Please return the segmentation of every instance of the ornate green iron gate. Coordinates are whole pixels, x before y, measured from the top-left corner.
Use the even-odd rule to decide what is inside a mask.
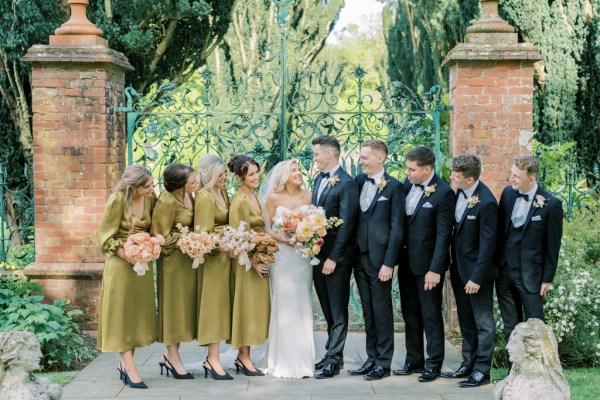
[[[440,144],[440,121],[441,113],[452,108],[441,104],[441,86],[434,86],[422,97],[400,82],[373,85],[366,82],[367,71],[357,65],[353,71],[350,85],[343,75],[322,68],[315,70],[294,57],[296,43],[287,41],[286,33],[290,0],[272,0],[278,11],[276,16],[280,29],[279,51],[272,49],[270,43],[264,43],[260,52],[260,68],[248,75],[231,82],[215,82],[215,75],[207,68],[200,72],[197,80],[180,86],[168,83],[145,95],[138,93],[131,87],[125,90],[127,105],[117,109],[127,114],[127,163],[143,164],[149,167],[160,187],[163,168],[174,161],[194,166],[199,156],[206,153],[216,153],[225,160],[237,153],[249,154],[267,168],[280,160],[294,158],[302,163],[311,182],[312,154],[310,148],[311,139],[320,135],[335,135],[342,145],[343,165],[354,175],[359,172],[358,155],[362,141],[378,138],[386,142],[391,152],[386,169],[398,178],[403,176],[403,155],[407,149],[423,144],[435,149],[439,171],[441,157]],[[355,324],[361,324],[362,314],[353,286],[352,306]],[[398,293],[395,293],[395,314],[399,317]],[[297,68],[291,72],[288,66],[288,62]],[[354,91],[345,86],[355,86]]]

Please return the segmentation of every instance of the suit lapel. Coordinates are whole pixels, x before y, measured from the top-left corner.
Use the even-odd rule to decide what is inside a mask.
[[[505,207],[506,207],[505,219],[504,224],[504,236],[505,238],[508,233],[509,229],[512,222],[512,213],[515,205],[516,199],[516,194],[514,190],[510,192],[508,202]]]
[[[535,201],[535,196],[542,194],[541,191],[540,187],[538,185],[538,189],[537,189],[533,200],[532,198],[532,203],[528,212],[527,217],[524,223],[523,227],[523,231],[525,231],[534,213],[537,209],[538,208],[533,207],[533,205]]]
[[[425,195],[425,191],[424,190],[421,196],[413,214],[412,213],[411,222],[412,222],[424,203],[432,196],[435,195],[435,192],[431,193],[430,195],[426,197]],[[424,189],[425,189],[430,186],[438,184],[437,183],[437,175],[435,174],[434,173],[433,177],[429,183]]]
[[[471,209],[470,207],[469,209],[468,199],[470,198],[467,198],[467,205],[464,210],[460,220],[457,226],[456,232],[457,231],[458,232]],[[474,192],[473,191],[472,197],[474,196],[478,196],[481,183],[481,181]]]
[[[321,176],[319,174],[315,180],[315,181],[312,194],[312,203],[315,205],[317,205],[318,192],[320,185],[321,180]]]
[[[380,190],[377,186],[376,191],[376,192],[368,210],[369,214],[373,211],[375,205],[381,196],[384,189]],[[388,174],[384,171],[383,179],[384,179],[389,182],[390,178]]]
[[[330,191],[331,187],[331,186],[328,182],[323,190],[319,199],[318,204],[319,206],[323,206],[324,203],[326,198]],[[340,166],[337,171],[332,175],[340,177],[339,174],[342,169]],[[320,181],[319,179],[319,183],[320,185]]]

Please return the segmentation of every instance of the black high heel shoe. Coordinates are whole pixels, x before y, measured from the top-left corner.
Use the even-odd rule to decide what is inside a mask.
[[[117,368],[118,372],[119,370],[119,375],[120,375],[119,379],[125,383],[124,372],[120,363],[119,366]]]
[[[123,376],[123,382],[129,386],[129,387],[139,389],[147,389],[148,387],[142,380],[139,382],[135,382],[137,383],[132,382],[128,375],[127,371],[123,368],[122,370]]]
[[[213,367],[208,360],[207,358],[205,361],[210,366],[209,370],[204,364],[203,367],[205,371],[205,378],[209,377],[208,376],[209,371],[211,375],[211,377],[215,380],[232,380],[233,378],[226,372],[222,375],[220,375],[215,371]]]
[[[195,379],[195,378],[192,374],[188,372],[185,374],[179,374],[173,366],[171,362],[163,355],[165,362],[159,361],[159,365],[161,369],[161,373],[159,374],[163,375],[163,368],[166,368],[166,374],[168,378],[169,376],[169,372],[171,372],[174,378],[177,379]]]
[[[241,368],[245,376],[265,376],[265,374],[261,371],[257,369],[255,370],[257,371],[250,371],[243,363],[238,357],[235,361],[234,364],[236,368],[236,374],[239,374],[239,371]]]

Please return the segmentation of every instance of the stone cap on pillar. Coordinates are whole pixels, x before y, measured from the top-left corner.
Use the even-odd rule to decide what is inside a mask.
[[[543,58],[532,43],[518,43],[518,35],[510,24],[498,15],[498,0],[480,0],[482,7],[482,16],[468,28],[464,43],[457,44],[448,54],[442,64],[444,66],[457,61],[476,60],[484,61],[489,60],[518,60],[536,62]]]
[[[89,21],[86,14],[89,0],[67,0],[71,10],[71,18],[55,31],[55,35],[51,35],[49,39],[49,44],[59,46],[67,46],[96,45],[108,47],[108,41],[101,37],[103,33],[95,24]]]
[[[108,47],[108,41],[100,36],[103,32],[88,20],[86,13],[89,0],[69,0],[68,3],[71,8],[71,18],[55,31],[55,35],[49,36],[49,45],[33,45],[20,60],[24,62],[36,63],[43,62],[47,63],[54,62],[87,63],[105,63],[112,64],[127,70],[135,70],[123,54]]]

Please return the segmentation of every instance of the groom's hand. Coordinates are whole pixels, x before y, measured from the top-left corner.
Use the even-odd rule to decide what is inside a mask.
[[[430,271],[425,275],[424,280],[424,290],[427,291],[434,289],[440,282],[441,280],[441,275],[437,273]]]
[[[391,279],[392,279],[393,273],[393,267],[390,267],[383,265],[382,266],[379,273],[379,277],[380,281],[385,282]]]
[[[324,275],[329,275],[333,273],[336,267],[336,262],[328,258],[324,263],[323,267],[322,272]]]

